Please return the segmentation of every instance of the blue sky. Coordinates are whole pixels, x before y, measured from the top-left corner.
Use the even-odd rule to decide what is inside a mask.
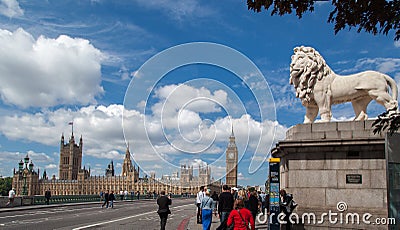
[[[393,40],[394,35],[374,35],[345,29],[334,36],[333,25],[326,22],[331,8],[330,3],[317,3],[314,14],[306,13],[301,20],[291,15],[270,17],[269,12],[257,13],[247,10],[246,1],[200,1],[196,0],[130,1],[27,1],[1,0],[0,6],[0,175],[9,176],[20,159],[29,153],[36,166],[58,176],[59,146],[61,134],[69,137],[71,128],[67,122],[74,120],[74,136],[83,136],[84,148],[83,165],[92,169],[92,174],[103,175],[107,164],[113,159],[119,174],[126,145],[124,132],[136,161],[147,172],[155,171],[157,177],[178,170],[179,164],[192,164],[196,167],[205,163],[211,164],[214,178],[218,178],[224,175],[224,153],[233,123],[241,158],[239,166],[239,183],[243,185],[264,184],[267,172],[267,163],[262,163],[273,142],[283,138],[288,127],[302,122],[305,111],[289,83],[289,66],[294,47],[301,45],[314,46],[336,73],[345,75],[371,69],[387,73],[399,83],[400,77],[400,43]],[[193,64],[180,66],[162,76],[148,77],[139,70],[149,59],[157,57],[158,53],[179,45],[193,42],[208,42],[238,51],[254,63],[262,74],[250,72],[238,76],[223,67],[209,64]],[[352,120],[354,115],[350,104],[334,106],[333,115],[335,120]],[[367,109],[372,118],[385,110],[379,104],[371,103]],[[160,80],[150,89],[143,87],[155,79]],[[253,85],[246,85],[247,81],[259,79],[263,80]],[[229,61],[230,55],[219,59]],[[171,62],[180,57],[172,56]],[[149,68],[156,69],[158,65]]]

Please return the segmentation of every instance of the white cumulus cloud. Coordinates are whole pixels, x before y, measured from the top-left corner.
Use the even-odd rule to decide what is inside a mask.
[[[101,85],[101,63],[105,56],[87,40],[79,38],[72,38],[65,35],[61,35],[55,39],[41,36],[35,40],[33,36],[21,28],[13,32],[6,30],[0,30],[0,68],[3,72],[0,76],[0,95],[2,100],[6,103],[16,105],[23,108],[32,107],[46,107],[64,104],[79,104],[84,105],[96,102],[96,97],[102,95],[104,91]]]

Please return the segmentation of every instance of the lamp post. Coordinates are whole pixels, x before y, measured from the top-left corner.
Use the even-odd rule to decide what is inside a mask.
[[[27,154],[24,159],[25,170],[24,168],[23,173],[23,177],[24,183],[23,188],[22,195],[27,195],[26,176],[27,178],[28,170],[29,158],[28,154]]]

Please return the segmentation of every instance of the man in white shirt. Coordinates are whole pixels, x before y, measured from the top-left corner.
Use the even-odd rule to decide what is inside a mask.
[[[9,205],[13,206],[14,199],[15,197],[15,192],[13,187],[9,192],[9,196],[7,197],[9,197],[9,201],[6,205],[6,207],[11,206]]]
[[[205,196],[204,188],[206,187],[202,186],[201,185],[200,190],[197,194],[196,198],[197,212],[197,223],[200,224],[202,223],[201,215],[201,211],[200,207],[202,200]]]

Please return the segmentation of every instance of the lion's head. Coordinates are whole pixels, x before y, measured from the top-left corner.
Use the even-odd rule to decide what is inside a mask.
[[[317,81],[322,79],[331,73],[331,70],[321,55],[313,47],[307,47],[302,46],[294,48],[294,54],[291,58],[292,60],[290,66],[290,79],[289,83],[294,85],[296,92],[296,97],[300,98],[303,105],[309,104],[313,98],[313,89]]]

